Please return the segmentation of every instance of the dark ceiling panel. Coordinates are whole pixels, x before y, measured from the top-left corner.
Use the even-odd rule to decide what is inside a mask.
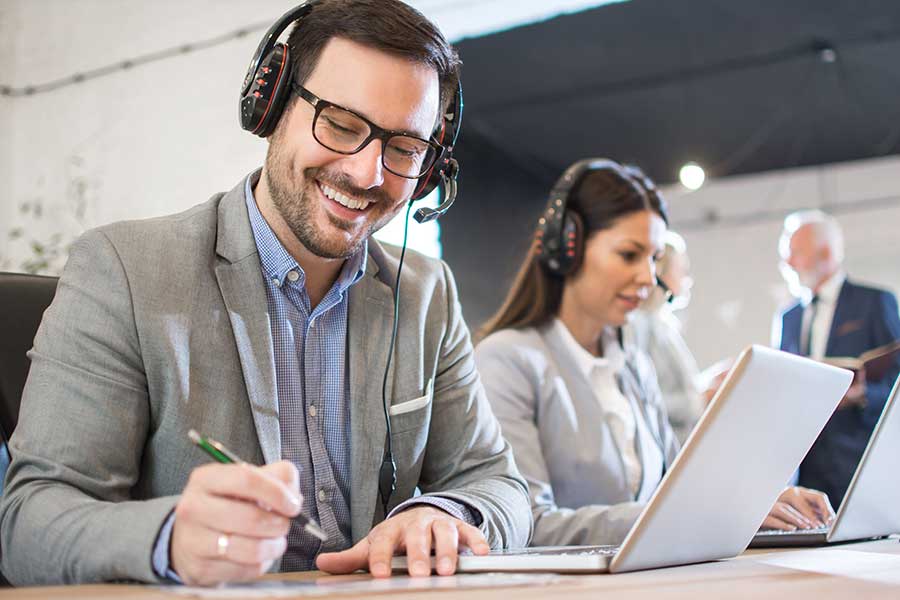
[[[885,128],[900,123],[900,103],[895,101],[900,85],[897,60],[900,55],[900,3],[895,0],[844,1],[836,0],[725,2],[718,0],[632,0],[481,38],[463,41],[459,46],[464,63],[467,125],[516,149],[528,145],[530,151],[511,150],[535,158],[535,169],[557,171],[586,152],[636,160],[661,182],[672,181],[685,160],[705,158],[714,174],[723,175],[861,158],[900,151],[897,142],[887,148]],[[817,50],[827,42],[837,50],[837,62],[823,63]]]

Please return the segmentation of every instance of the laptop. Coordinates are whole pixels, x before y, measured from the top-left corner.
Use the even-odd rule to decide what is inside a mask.
[[[752,541],[751,547],[774,547],[820,545],[885,536],[900,532],[900,487],[898,483],[896,461],[900,453],[900,407],[896,409],[900,377],[893,387],[878,422],[875,427],[835,518],[829,527],[809,530],[797,530],[792,532],[768,531],[759,532]]]
[[[493,552],[486,556],[460,555],[458,565],[459,572],[530,571],[614,573],[702,562],[736,556],[746,548],[787,482],[817,437],[851,383],[852,372],[761,346],[750,346],[742,352],[682,449],[620,547],[557,547]],[[397,570],[406,570],[406,557],[395,557],[392,566]]]

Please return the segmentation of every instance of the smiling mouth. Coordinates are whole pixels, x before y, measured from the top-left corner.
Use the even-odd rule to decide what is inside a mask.
[[[317,180],[318,186],[322,193],[328,198],[349,209],[359,211],[364,211],[373,202],[369,201],[353,198]]]
[[[619,295],[620,300],[621,300],[628,304],[636,306],[640,303],[641,299],[636,296],[629,296]]]

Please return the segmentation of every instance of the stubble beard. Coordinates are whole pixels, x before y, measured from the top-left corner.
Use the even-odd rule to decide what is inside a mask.
[[[272,203],[294,235],[307,250],[320,257],[330,259],[346,259],[357,253],[372,234],[386,224],[398,211],[402,204],[391,198],[383,188],[364,190],[356,187],[346,174],[328,171],[321,167],[310,167],[303,170],[302,177],[298,177],[289,156],[284,153],[278,139],[272,138],[267,153],[265,175]],[[338,189],[351,193],[354,197],[373,201],[367,223],[361,232],[348,240],[340,236],[330,237],[316,226],[314,217],[320,193],[315,179],[320,179]],[[326,218],[334,227],[349,232],[353,230],[354,225],[339,218],[322,208]]]

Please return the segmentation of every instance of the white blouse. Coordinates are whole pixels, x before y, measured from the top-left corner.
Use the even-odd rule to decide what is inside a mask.
[[[615,377],[625,368],[625,354],[613,330],[607,330],[602,337],[604,357],[594,356],[579,344],[560,320],[556,319],[554,323],[579,369],[590,383],[594,394],[606,415],[608,423],[621,454],[629,487],[634,497],[642,502],[648,500],[662,476],[664,461],[662,450],[653,438],[644,420],[635,416],[638,409],[622,392]]]

